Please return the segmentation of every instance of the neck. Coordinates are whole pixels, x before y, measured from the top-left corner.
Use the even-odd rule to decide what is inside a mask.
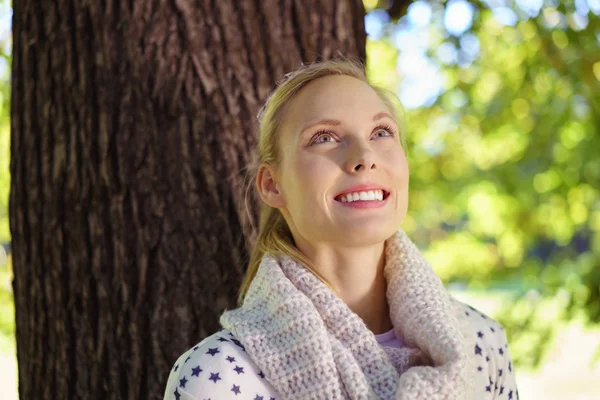
[[[383,272],[385,264],[384,242],[366,248],[347,248],[341,249],[328,246],[315,246],[301,240],[295,243],[301,251],[319,268],[319,272],[336,288],[338,296],[347,304],[349,308],[361,318],[369,329],[375,334],[384,333],[392,329],[392,324],[386,294],[387,286]]]

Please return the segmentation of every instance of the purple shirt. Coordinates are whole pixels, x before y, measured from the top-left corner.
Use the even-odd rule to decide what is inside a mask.
[[[404,344],[401,338],[396,337],[393,327],[390,331],[380,334],[375,335],[377,341],[381,346],[397,348],[403,348]]]

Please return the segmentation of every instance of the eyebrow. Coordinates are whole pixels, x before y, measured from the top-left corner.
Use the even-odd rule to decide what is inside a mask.
[[[338,120],[332,119],[324,119],[313,123],[312,123],[304,127],[300,132],[299,136],[302,136],[306,131],[315,126],[320,125],[324,125],[337,126],[342,124],[342,122]],[[374,122],[378,120],[386,117],[393,120],[392,116],[386,112],[381,112],[376,114],[375,114],[372,120]]]

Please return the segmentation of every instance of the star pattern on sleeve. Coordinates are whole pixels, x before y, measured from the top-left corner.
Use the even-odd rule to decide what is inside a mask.
[[[232,399],[265,400],[279,400],[277,393],[267,380],[265,375],[251,360],[241,342],[237,340],[231,332],[222,329],[181,355],[171,370],[167,387],[165,391],[164,400],[182,400],[187,399],[202,400],[211,399],[228,400]]]
[[[180,387],[185,388],[185,384],[187,383],[187,380],[185,376],[184,375],[183,379],[180,380]]]
[[[241,393],[240,388],[240,386],[238,385],[233,384],[233,386],[231,390],[231,391],[235,393],[236,395]]]
[[[210,354],[211,356],[215,356],[216,354],[220,352],[218,348],[209,348],[207,352],[206,353],[206,354]]]
[[[200,372],[204,371],[200,368],[200,366],[199,365],[192,369],[192,373],[191,376],[194,376],[199,377]]]
[[[234,369],[235,372],[237,372],[237,374],[243,374],[244,372],[244,368],[236,365],[236,367]]]
[[[464,311],[474,328],[475,345],[473,353],[477,362],[477,374],[484,374],[482,378],[480,390],[484,394],[486,399],[518,400],[519,396],[510,355],[506,333],[503,327],[495,320],[469,305],[465,305],[469,308]]]

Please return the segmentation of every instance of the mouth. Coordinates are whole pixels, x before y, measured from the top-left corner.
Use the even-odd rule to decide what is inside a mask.
[[[382,189],[383,195],[383,199],[378,201],[384,201],[389,197],[390,193],[391,192]],[[342,196],[348,194],[346,193],[333,197],[335,198],[333,199],[339,202],[343,202],[342,200]],[[364,201],[376,201],[374,200],[361,200]],[[362,201],[360,200],[354,200],[357,201]]]

